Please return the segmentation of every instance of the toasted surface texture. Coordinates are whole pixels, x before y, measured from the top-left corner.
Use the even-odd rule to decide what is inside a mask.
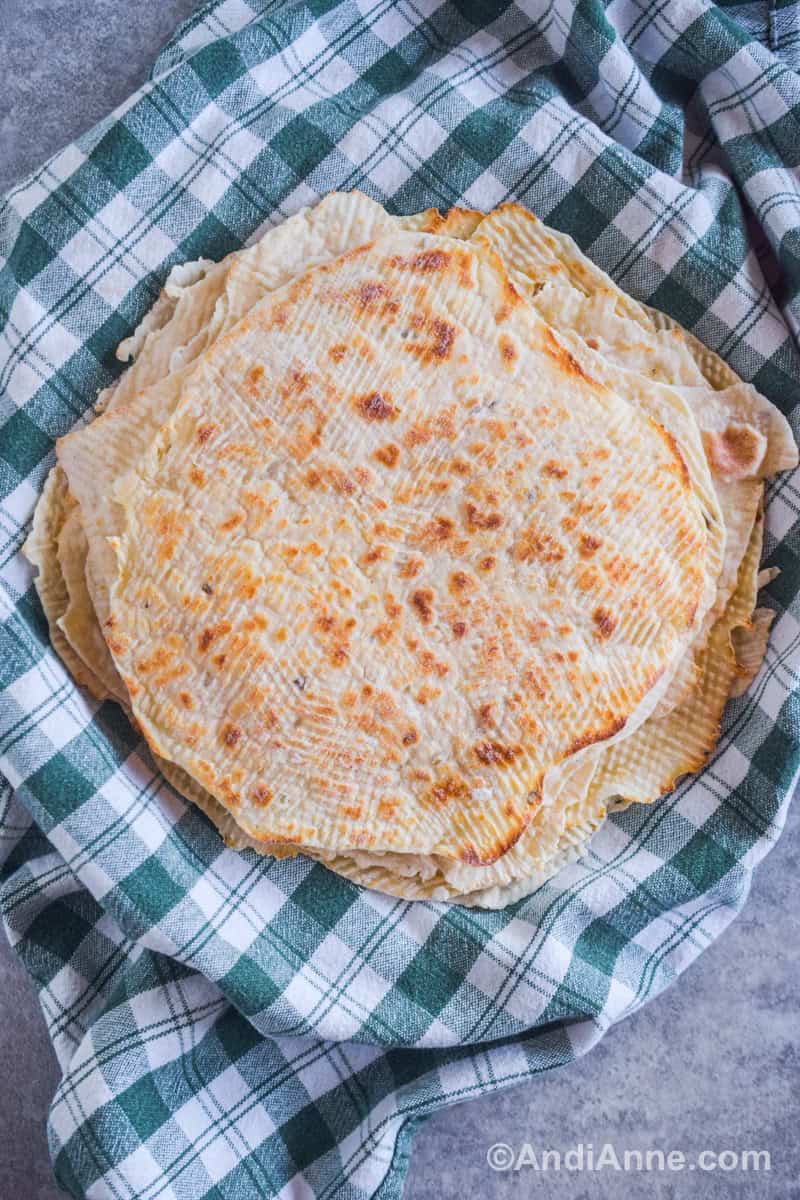
[[[201,360],[172,415],[137,468],[116,491],[126,513],[111,604],[109,643],[151,746],[198,779],[252,836],[326,848],[368,846],[491,863],[514,842],[530,819],[547,771],[582,747],[616,734],[692,636],[704,587],[705,525],[680,452],[664,428],[588,377],[517,294],[491,250],[413,234],[397,234],[308,274],[264,302]]]

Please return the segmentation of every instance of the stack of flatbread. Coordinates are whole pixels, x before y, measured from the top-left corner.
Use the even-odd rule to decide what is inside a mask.
[[[689,334],[626,295],[566,238],[513,203],[486,215],[461,209],[396,218],[362,194],[333,194],[268,231],[256,244],[223,260],[175,267],[157,303],[117,354],[132,364],[99,400],[96,419],[61,440],[26,546],[56,649],[78,683],[125,706],[173,787],[204,810],[232,846],[285,857],[303,851],[349,879],[398,896],[498,907],[530,892],[580,851],[611,809],[656,800],[704,763],[718,740],[724,704],[751,681],[765,652],[771,613],[757,606],[764,478],[797,465],[797,450],[782,414]]]

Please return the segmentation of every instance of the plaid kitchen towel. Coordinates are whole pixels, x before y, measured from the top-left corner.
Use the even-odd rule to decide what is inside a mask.
[[[112,352],[153,302],[171,265],[200,256],[219,257],[330,189],[362,188],[398,212],[462,202],[485,209],[513,197],[569,234],[628,291],[679,319],[788,414],[797,412],[800,261],[800,5],[782,2],[711,5],[701,0],[532,0],[519,4],[471,0],[213,0],[178,30],[146,84],[128,103],[13,190],[0,209],[0,465],[2,565],[0,651],[0,901],[9,937],[34,979],[63,1073],[48,1129],[58,1181],[74,1196],[120,1200],[400,1196],[411,1132],[439,1106],[499,1088],[572,1060],[672,981],[730,922],[746,898],[753,870],[778,838],[800,758],[797,673],[800,662],[800,474],[772,482],[768,500],[767,562],[781,568],[766,597],[778,614],[764,668],[747,695],[729,704],[721,742],[705,771],[661,803],[611,818],[583,859],[524,901],[491,913],[393,899],[364,891],[304,859],[275,862],[227,850],[203,816],[171,793],[117,707],[95,704],[73,686],[51,648],[21,546],[58,437],[74,426],[118,369]]]

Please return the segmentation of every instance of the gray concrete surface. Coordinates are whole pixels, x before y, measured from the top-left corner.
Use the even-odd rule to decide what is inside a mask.
[[[534,1083],[439,1113],[416,1136],[405,1200],[460,1200],[461,1196],[495,1200],[562,1200],[721,1200],[725,1198],[800,1200],[800,1149],[796,1132],[800,1078],[800,962],[795,885],[800,867],[800,819],[795,808],[783,838],[758,875],[749,904],[740,919],[667,994],[613,1031],[586,1060]],[[195,6],[187,0],[0,0],[0,188],[9,186],[65,142],[94,123],[137,85],[172,27]],[[54,1200],[61,1195],[51,1181],[44,1128],[48,1105],[58,1074],[32,988],[0,935],[0,1200]],[[608,1141],[620,1157],[626,1149],[682,1150],[689,1156],[708,1151],[769,1150],[770,1172],[653,1173],[536,1171],[493,1173],[486,1164],[486,1149],[501,1140],[517,1150],[528,1141],[537,1153],[591,1143],[597,1152]]]

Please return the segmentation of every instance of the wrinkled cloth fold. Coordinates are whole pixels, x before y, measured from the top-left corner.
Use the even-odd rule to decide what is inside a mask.
[[[747,694],[729,703],[720,742],[706,768],[657,805],[610,817],[583,858],[527,898],[497,913],[407,902],[365,891],[302,858],[280,862],[226,849],[206,819],[169,789],[119,709],[94,703],[74,686],[52,649],[21,547],[58,438],[90,414],[97,392],[120,373],[113,351],[153,303],[172,264],[204,256],[218,258],[332,189],[361,188],[397,213],[461,203],[484,210],[513,198],[574,238],[626,291],[680,321],[796,421],[800,390],[800,4],[704,4],[701,0],[528,3],[212,0],[180,27],[136,96],[13,190],[0,206],[0,476],[3,550],[0,580],[0,905],[8,935],[33,979],[63,1074],[49,1117],[49,1138],[58,1182],[75,1197],[197,1200],[201,1197],[400,1197],[413,1129],[436,1108],[533,1077],[585,1054],[607,1029],[666,988],[732,920],[746,899],[753,871],[779,837],[800,761],[800,549],[798,471],[768,487],[765,562],[781,570],[762,595],[777,615],[765,664]]]

